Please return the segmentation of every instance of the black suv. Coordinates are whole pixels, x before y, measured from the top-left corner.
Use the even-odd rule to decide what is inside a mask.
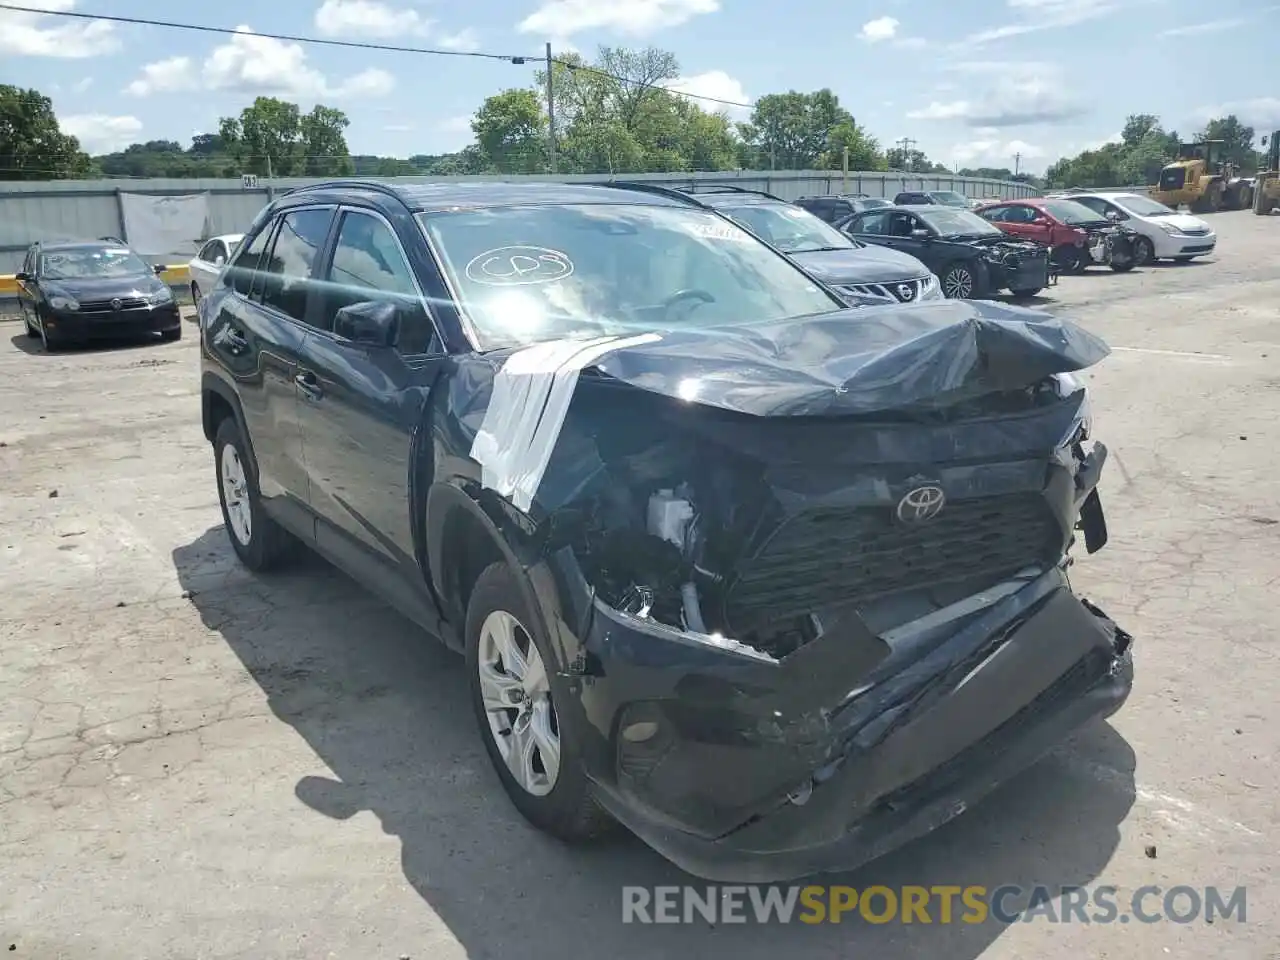
[[[1064,567],[1078,528],[1090,553],[1106,540],[1097,485],[1106,450],[1091,440],[1087,392],[1071,375],[1109,352],[1095,335],[1046,314],[988,303],[949,301],[849,308],[804,270],[724,217],[680,196],[607,184],[467,184],[399,186],[345,180],[297,189],[261,211],[228,269],[201,304],[202,413],[231,547],[255,571],[284,561],[297,541],[311,546],[464,655],[475,720],[504,789],[529,821],[563,839],[582,840],[617,820],[700,877],[769,880],[850,867],[945,821],[1083,723],[1120,707],[1132,685],[1129,635],[1071,591]]]
[[[900,192],[894,197],[893,204],[899,206],[922,205],[937,205],[953,207],[964,209],[971,209],[972,205],[964,195],[954,191],[939,191],[914,191]]]
[[[827,223],[833,224],[854,214],[879,207],[891,205],[889,201],[881,198],[876,198],[861,194],[843,194],[839,195],[803,196],[794,201],[795,205],[801,207]]]

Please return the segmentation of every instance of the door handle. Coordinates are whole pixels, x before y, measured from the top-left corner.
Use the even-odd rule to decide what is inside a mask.
[[[317,377],[313,371],[305,370],[297,373],[294,378],[295,387],[309,400],[319,400],[322,396],[323,392]]]

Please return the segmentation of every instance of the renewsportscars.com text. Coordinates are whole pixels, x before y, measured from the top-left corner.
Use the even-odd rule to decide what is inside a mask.
[[[718,886],[622,887],[622,923],[661,924],[702,923],[800,923],[815,924],[846,922],[924,924],[980,924],[993,920],[1004,924],[1037,922],[1094,924],[1246,922],[1246,888],[1144,885],[1124,894],[1115,886],[1024,887],[1011,885],[997,887],[948,885],[858,888],[834,885],[768,886]]]

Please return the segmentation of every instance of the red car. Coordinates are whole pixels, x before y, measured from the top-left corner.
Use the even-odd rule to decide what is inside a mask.
[[[1050,247],[1052,259],[1061,271],[1075,272],[1094,264],[1107,265],[1120,272],[1131,270],[1136,263],[1129,232],[1086,206],[1068,199],[1033,198],[1029,199],[1000,201],[981,206],[974,211],[1009,234]]]

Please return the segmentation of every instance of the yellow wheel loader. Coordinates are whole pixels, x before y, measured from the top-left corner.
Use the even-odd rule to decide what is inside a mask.
[[[1193,143],[1180,143],[1176,159],[1161,170],[1158,184],[1149,191],[1152,198],[1174,209],[1183,204],[1188,205],[1193,213],[1198,213],[1249,208],[1253,199],[1253,190],[1248,180],[1240,176],[1237,166],[1222,157],[1224,140],[1210,140]]]
[[[1256,175],[1254,191],[1253,210],[1256,215],[1268,215],[1272,210],[1280,209],[1280,130],[1272,132],[1269,137],[1263,137],[1262,146],[1269,147],[1267,162],[1264,169],[1260,169]]]

